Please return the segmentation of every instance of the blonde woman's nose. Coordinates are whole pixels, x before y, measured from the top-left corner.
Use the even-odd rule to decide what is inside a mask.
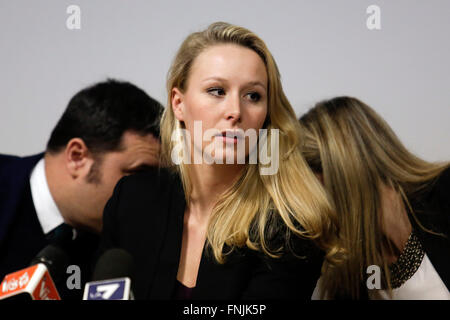
[[[234,97],[230,99],[228,104],[227,104],[225,112],[225,116],[227,120],[240,121],[241,115],[241,99],[238,97]]]

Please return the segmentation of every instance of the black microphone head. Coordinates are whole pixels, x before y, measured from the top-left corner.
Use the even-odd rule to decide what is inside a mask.
[[[134,271],[134,261],[132,256],[124,249],[115,248],[106,251],[98,260],[93,274],[93,281],[97,281],[118,278],[127,277],[131,278]]]
[[[35,258],[31,261],[30,265],[41,263],[45,264],[52,278],[56,281],[65,275],[67,266],[69,261],[69,257],[63,249],[57,246],[53,245],[48,245],[37,254]]]

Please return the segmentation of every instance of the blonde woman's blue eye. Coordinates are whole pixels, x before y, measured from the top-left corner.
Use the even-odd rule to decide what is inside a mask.
[[[217,96],[221,96],[225,94],[225,90],[221,88],[210,88],[206,90],[208,91],[207,92],[212,95]]]

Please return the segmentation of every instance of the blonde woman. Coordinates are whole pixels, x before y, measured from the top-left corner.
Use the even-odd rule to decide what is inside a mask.
[[[388,125],[373,109],[357,99],[349,97],[339,97],[321,102],[300,118],[304,138],[302,150],[306,160],[322,181],[334,202],[339,221],[339,245],[348,253],[346,262],[337,267],[325,263],[322,276],[313,298],[392,299],[449,299],[450,277],[450,176],[449,163],[429,163],[411,154],[402,144]]]
[[[162,157],[166,167],[143,174],[127,177],[119,182],[111,199],[105,209],[102,250],[112,247],[120,247],[130,252],[136,264],[134,293],[138,299],[248,299],[252,298],[273,299],[309,299],[319,276],[324,251],[332,262],[334,224],[332,212],[325,192],[300,154],[299,145],[299,125],[294,112],[283,92],[277,67],[273,58],[262,40],[249,30],[225,23],[214,23],[205,30],[188,35],[177,53],[168,74],[168,105],[161,123]],[[263,146],[273,151],[268,158],[280,164],[267,171],[268,162],[249,163],[250,158]],[[266,139],[251,140],[251,132],[267,129]],[[240,144],[245,141],[244,153],[239,155]]]

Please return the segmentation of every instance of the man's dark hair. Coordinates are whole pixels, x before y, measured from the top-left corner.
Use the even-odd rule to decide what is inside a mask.
[[[65,111],[52,132],[47,145],[47,151],[54,153],[59,152],[71,139],[76,137],[81,138],[92,153],[100,153],[119,150],[121,139],[125,131],[130,130],[143,136],[150,133],[159,139],[159,123],[163,110],[163,106],[140,89],[131,83],[110,79],[106,81],[95,84],[80,91],[71,99]]]

